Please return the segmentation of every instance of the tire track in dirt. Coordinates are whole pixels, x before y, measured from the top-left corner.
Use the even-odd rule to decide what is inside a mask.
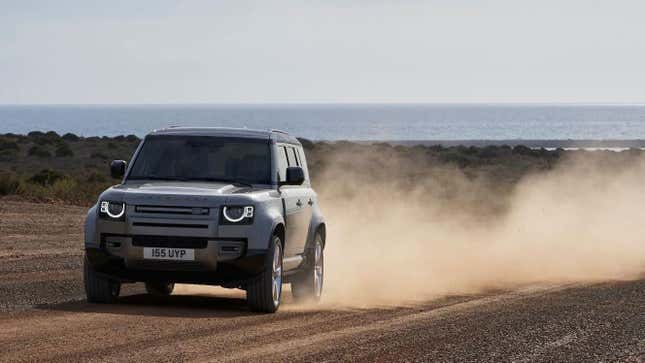
[[[169,361],[341,361],[364,362],[421,361],[469,361],[486,362],[509,361],[602,361],[643,362],[645,353],[645,280],[579,285],[534,286],[485,294],[447,297],[403,306],[359,309],[320,305],[307,307],[292,305],[287,293],[285,304],[275,316],[249,312],[243,294],[216,289],[214,295],[174,295],[167,298],[157,298],[143,294],[141,284],[124,285],[123,297],[114,305],[87,304],[84,300],[81,271],[80,232],[47,225],[49,207],[13,201],[12,213],[0,213],[0,361],[59,361],[129,361],[146,362]],[[83,208],[54,206],[63,225],[71,226],[82,220]]]
[[[7,331],[10,337],[20,330],[20,336],[11,338],[3,336],[3,341],[10,347],[26,346],[35,341],[40,342],[37,352],[10,349],[4,354],[11,360],[38,360],[46,357],[48,361],[90,360],[94,359],[120,361],[134,354],[145,357],[150,362],[181,353],[195,359],[196,353],[219,354],[228,354],[230,348],[239,349],[251,341],[264,342],[288,339],[304,334],[335,330],[339,326],[357,325],[415,313],[417,308],[342,310],[304,310],[286,305],[284,311],[277,315],[258,315],[246,311],[245,303],[242,299],[229,301],[234,311],[219,313],[217,303],[227,303],[216,298],[206,298],[200,302],[195,296],[172,303],[170,307],[154,305],[161,302],[146,296],[135,296],[122,299],[122,304],[112,306],[99,306],[80,303],[66,305],[61,309],[72,310],[53,317],[43,316],[31,317],[29,312],[23,312],[7,323],[0,323],[0,329]],[[83,341],[84,344],[60,349],[68,341]],[[194,310],[206,308],[199,303],[216,305],[213,311]],[[149,306],[130,305],[130,302],[145,303]],[[50,335],[57,330],[60,334],[54,338]],[[172,313],[173,317],[154,316]],[[170,301],[174,300],[182,296],[172,296]],[[183,353],[178,351],[177,346],[181,346]]]

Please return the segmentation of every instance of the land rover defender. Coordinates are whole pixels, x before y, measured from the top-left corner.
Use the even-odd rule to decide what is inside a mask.
[[[105,190],[88,212],[85,223],[84,283],[88,302],[111,303],[117,301],[122,283],[144,282],[148,294],[171,295],[175,283],[205,284],[245,289],[250,310],[262,312],[274,312],[279,308],[283,283],[289,283],[295,300],[319,300],[322,294],[326,227],[316,194],[311,187],[305,155],[300,141],[284,132],[241,129],[172,127],[154,131],[142,139],[129,164],[122,160],[111,161],[111,175],[122,182]]]

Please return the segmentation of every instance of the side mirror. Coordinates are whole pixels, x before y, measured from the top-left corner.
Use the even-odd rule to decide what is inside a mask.
[[[122,178],[125,174],[127,162],[123,160],[113,160],[110,165],[110,170],[112,178],[119,179],[117,178]]]
[[[282,184],[289,185],[300,185],[304,182],[305,178],[304,176],[304,172],[302,168],[297,166],[293,166],[295,167],[288,167],[286,170],[286,181]]]

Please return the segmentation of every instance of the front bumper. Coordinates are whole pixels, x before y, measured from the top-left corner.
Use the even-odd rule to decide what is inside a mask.
[[[218,225],[219,208],[208,206],[208,214],[178,214],[166,211],[153,213],[149,211],[137,210],[137,204],[127,204],[125,221],[114,221],[98,218],[95,205],[88,213],[85,225],[85,248],[89,262],[96,271],[124,281],[169,281],[187,283],[199,283],[225,285],[229,284],[234,285],[239,281],[243,281],[258,275],[263,269],[271,231],[271,223],[266,223],[270,215],[258,212],[254,225]],[[194,261],[185,261],[150,260],[144,258],[144,249],[147,247],[189,248],[194,250]]]
[[[150,281],[169,281],[183,283],[209,284],[238,286],[262,272],[265,264],[266,250],[259,250],[247,249],[244,241],[218,240],[209,240],[205,248],[194,248],[195,256],[194,261],[150,260],[143,257],[144,246],[137,246],[135,236],[104,235],[99,248],[86,248],[86,255],[88,261],[95,271],[125,282]],[[240,248],[235,251],[234,246]]]

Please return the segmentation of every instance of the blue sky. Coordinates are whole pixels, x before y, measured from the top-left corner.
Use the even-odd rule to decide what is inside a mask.
[[[383,1],[376,0],[316,1],[116,1],[92,3],[88,1],[0,1],[0,103],[131,103],[346,102],[548,102],[645,103],[645,22],[641,21],[645,8],[641,1],[567,1],[475,0]]]

